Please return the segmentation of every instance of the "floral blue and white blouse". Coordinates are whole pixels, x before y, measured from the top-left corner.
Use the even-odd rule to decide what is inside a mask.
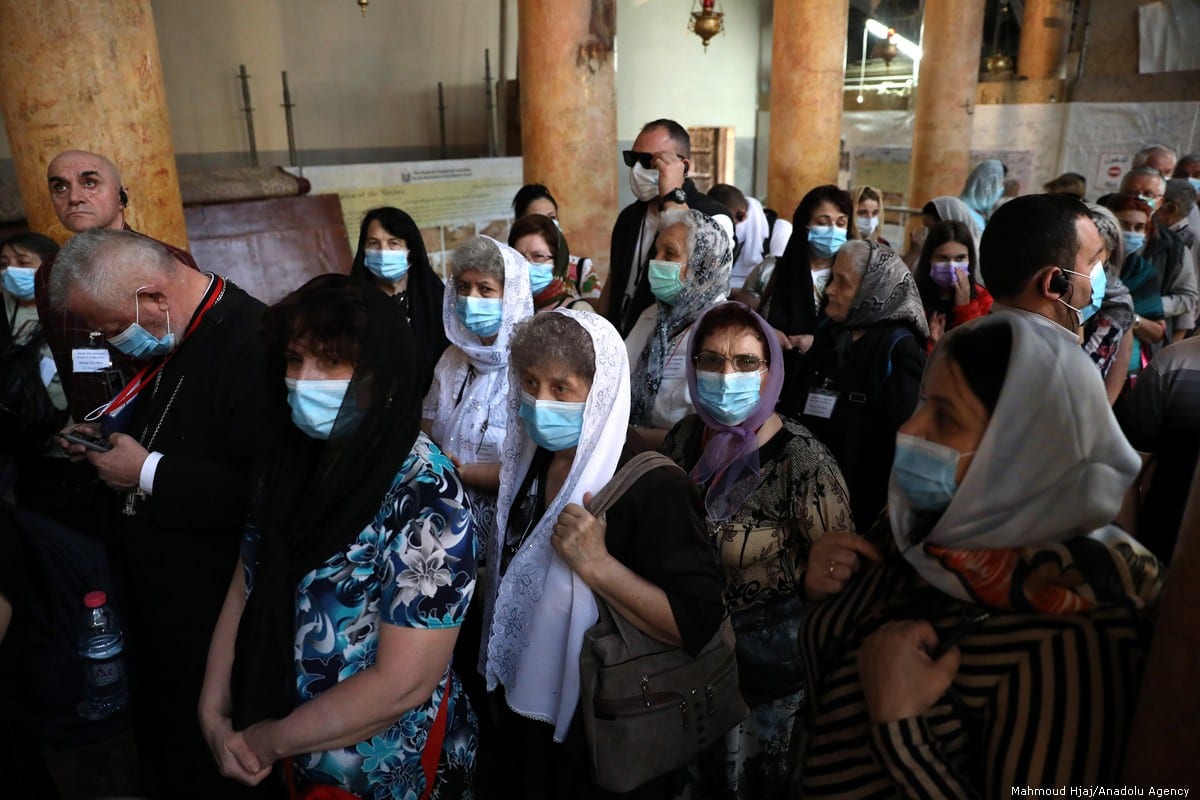
[[[353,543],[299,581],[296,598],[296,670],[299,702],[304,702],[375,663],[380,623],[433,630],[460,626],[466,614],[476,581],[476,538],[470,503],[449,458],[426,436],[421,433],[382,502],[378,514]],[[382,800],[419,797],[424,789],[421,754],[445,693],[445,676],[427,702],[407,712],[389,729],[352,747],[295,757],[297,776],[309,782],[337,785],[361,797]],[[469,797],[475,757],[477,721],[457,676],[452,676],[445,736],[434,797],[449,798]]]

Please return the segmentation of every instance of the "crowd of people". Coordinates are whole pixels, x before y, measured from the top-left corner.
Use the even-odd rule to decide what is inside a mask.
[[[1010,787],[1119,784],[1160,592],[1175,554],[1200,447],[1198,309],[1200,159],[1156,144],[1138,153],[1119,191],[1085,204],[1082,176],[1061,175],[1038,194],[1019,195],[998,160],[979,163],[959,195],[931,198],[895,245],[882,234],[890,216],[880,187],[812,186],[787,220],[730,184],[697,190],[686,129],[663,118],[646,124],[624,158],[635,199],[615,220],[604,286],[590,258],[572,254],[549,187],[522,186],[507,241],[474,235],[451,252],[444,281],[432,268],[417,222],[400,208],[376,208],[363,216],[350,275],[319,275],[267,308],[217,271],[125,224],[129,193],[106,157],[67,150],[48,164],[49,196],[70,240],[23,233],[0,243],[4,306],[0,543],[0,689],[9,729],[0,745],[28,765],[14,780],[32,796],[479,798],[711,798],[1008,796]],[[617,792],[598,767],[599,719],[649,726],[593,699],[594,627],[612,615],[687,662],[714,647],[732,649],[744,719],[672,764],[646,739],[635,789]],[[87,757],[126,729],[125,717],[85,723],[75,711],[83,678],[58,664],[74,646],[80,597],[103,587],[125,623],[133,758]],[[594,498],[618,483],[622,491],[600,512]],[[656,697],[645,675],[634,710]]]

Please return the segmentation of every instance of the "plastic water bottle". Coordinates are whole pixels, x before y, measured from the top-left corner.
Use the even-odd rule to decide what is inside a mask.
[[[120,627],[103,591],[93,591],[84,596],[85,613],[83,630],[80,639],[80,654],[83,658],[85,674],[84,697],[78,709],[80,715],[89,720],[100,720],[111,716],[124,709],[128,701],[128,685],[123,656],[124,638]]]

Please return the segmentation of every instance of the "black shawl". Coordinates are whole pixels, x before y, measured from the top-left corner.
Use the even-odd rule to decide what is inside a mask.
[[[235,727],[240,730],[265,718],[283,718],[295,708],[296,697],[293,646],[295,631],[295,593],[298,580],[347,546],[377,514],[380,504],[418,436],[423,387],[411,377],[420,367],[417,344],[411,331],[383,293],[365,285],[360,288],[367,313],[366,334],[350,387],[328,442],[310,439],[293,426],[287,402],[282,359],[277,353],[271,360],[271,385],[262,481],[250,518],[261,536],[253,587],[238,629],[232,680]]]
[[[355,257],[350,273],[352,277],[374,287],[376,277],[364,266],[364,252],[368,226],[372,220],[378,220],[388,232],[404,240],[408,248],[408,283],[403,302],[397,295],[395,303],[406,302],[410,326],[419,345],[423,370],[422,389],[427,391],[432,379],[433,370],[442,353],[449,345],[444,330],[442,318],[444,285],[433,270],[418,226],[408,214],[398,208],[382,207],[367,212],[361,225]]]

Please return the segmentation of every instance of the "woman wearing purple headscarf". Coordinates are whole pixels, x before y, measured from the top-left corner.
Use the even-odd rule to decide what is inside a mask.
[[[741,797],[771,798],[788,796],[791,744],[806,698],[798,658],[798,631],[806,611],[804,571],[813,543],[826,533],[854,531],[848,494],[835,458],[805,427],[774,412],[783,379],[780,343],[767,322],[739,302],[727,302],[712,307],[697,322],[688,353],[686,379],[697,410],[674,426],[664,443],[662,451],[690,472],[703,491],[709,528],[725,577],[725,597],[738,633],[738,660],[742,691],[751,709],[751,716],[693,765],[692,798]],[[763,637],[788,644],[783,651],[762,642]]]

